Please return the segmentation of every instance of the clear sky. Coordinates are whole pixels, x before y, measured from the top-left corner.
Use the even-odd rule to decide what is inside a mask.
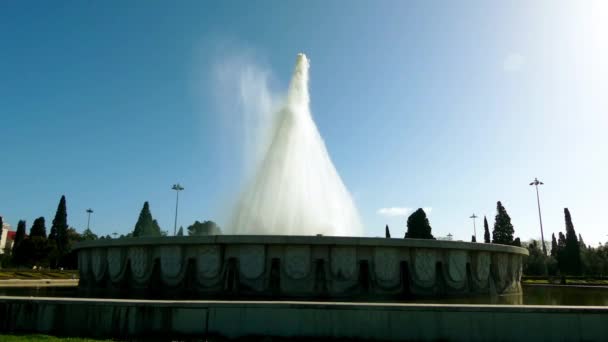
[[[607,241],[608,227],[604,213],[608,191],[608,2],[602,1],[273,1],[1,1],[0,14],[0,214],[14,227],[19,219],[26,219],[29,227],[38,215],[51,221],[62,193],[67,196],[69,224],[81,231],[86,227],[86,207],[94,208],[91,226],[97,234],[126,233],[132,230],[143,202],[149,200],[153,214],[163,228],[172,231],[175,199],[171,184],[182,182],[179,225],[187,226],[195,220],[212,219],[224,225],[231,203],[243,183],[243,135],[233,127],[242,126],[242,115],[230,112],[241,95],[218,85],[218,66],[234,60],[267,77],[269,88],[281,93],[287,86],[297,52],[305,52],[311,60],[311,94],[313,115],[335,165],[355,199],[368,236],[382,236],[387,222],[394,236],[404,235],[408,208],[427,207],[434,235],[469,240],[472,232],[471,214],[486,215],[492,226],[497,199],[503,202],[521,239],[540,238],[535,192],[528,184],[537,176],[542,180],[541,199],[546,238],[564,228],[563,207],[571,209],[575,229],[591,244]]]

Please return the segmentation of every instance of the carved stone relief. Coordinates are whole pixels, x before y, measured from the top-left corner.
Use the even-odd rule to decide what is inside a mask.
[[[466,278],[466,272],[467,252],[463,250],[451,250],[448,254],[448,270],[449,276],[453,282],[463,282]]]
[[[414,249],[414,266],[416,277],[419,280],[423,282],[434,282],[436,274],[437,252],[435,250],[427,249]]]
[[[348,279],[352,279],[355,274],[356,270],[356,249],[353,247],[335,247],[331,249],[331,270],[333,275],[339,278]]]
[[[120,277],[122,276],[124,268],[124,250],[120,248],[114,247],[116,248],[109,248],[107,252],[107,256],[108,270],[110,277],[114,282],[121,280]]]
[[[240,248],[239,255],[240,271],[242,275],[246,278],[250,279],[254,279],[259,277],[263,274],[265,267],[265,245],[246,245],[241,247]]]
[[[288,276],[293,279],[300,279],[304,278],[309,275],[310,269],[310,263],[311,255],[309,246],[287,246],[285,252],[285,270]]]
[[[175,278],[179,276],[181,272],[183,264],[182,251],[181,246],[161,246],[160,251],[160,261],[161,271],[164,278]]]
[[[379,280],[388,281],[394,281],[399,275],[399,266],[398,253],[397,249],[393,248],[378,247],[374,249],[374,267],[376,276]]]
[[[221,266],[221,262],[220,247],[216,245],[205,245],[197,247],[196,258],[197,272],[198,278],[212,278],[216,277],[219,273]]]

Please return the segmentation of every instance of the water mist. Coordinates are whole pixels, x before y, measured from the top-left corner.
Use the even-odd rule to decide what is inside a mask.
[[[256,171],[253,178],[242,194],[233,215],[231,226],[233,233],[240,234],[317,235],[356,236],[362,234],[362,227],[357,210],[349,193],[332,163],[324,143],[312,118],[309,105],[308,78],[309,62],[304,54],[298,54],[296,64],[285,103],[276,115],[271,127],[270,142]]]

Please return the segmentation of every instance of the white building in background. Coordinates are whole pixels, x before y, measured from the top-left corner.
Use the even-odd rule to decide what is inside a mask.
[[[0,238],[0,254],[4,254],[6,247],[11,248],[15,237],[15,232],[11,230],[11,226],[3,220],[2,219],[3,223]]]

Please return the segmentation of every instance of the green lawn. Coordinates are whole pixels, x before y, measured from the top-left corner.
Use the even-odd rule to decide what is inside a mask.
[[[78,279],[78,271],[74,270],[68,270],[64,271],[54,270],[43,271],[22,269],[24,270],[0,270],[0,280],[15,279],[21,279],[25,280],[32,279],[70,279],[74,276]]]
[[[604,286],[608,285],[608,279],[587,279],[573,278],[575,279],[566,278],[566,285],[589,285]],[[522,284],[552,284],[557,285],[561,284],[561,279],[557,278],[554,278],[550,280],[545,278],[546,279],[538,278],[534,278],[532,279],[522,279]]]
[[[74,342],[95,341],[113,341],[111,340],[100,340],[84,338],[62,338],[46,335],[0,335],[0,340],[3,342],[15,342],[38,341],[45,341],[52,342],[67,341]]]

